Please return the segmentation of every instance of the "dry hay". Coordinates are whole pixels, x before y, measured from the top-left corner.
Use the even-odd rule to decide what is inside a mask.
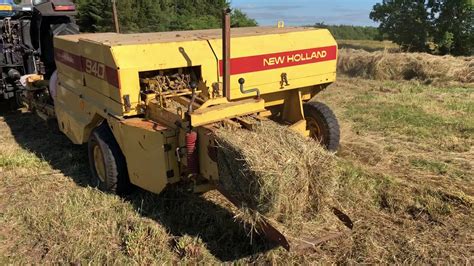
[[[340,49],[338,57],[338,72],[354,77],[359,77],[380,80],[409,80],[416,79],[427,83],[438,82],[449,82],[474,83],[474,57],[435,56],[423,53],[390,53],[385,51],[373,52],[367,52],[363,50],[345,49]]]
[[[335,156],[326,151],[312,139],[306,138],[288,128],[270,121],[264,121],[253,131],[242,129],[236,129],[220,128],[216,134],[219,146],[219,159],[220,183],[232,196],[242,202],[241,211],[239,217],[254,227],[262,215],[283,225],[293,231],[301,230],[307,221],[322,221],[328,218],[327,212],[332,192],[336,184],[336,163]]]

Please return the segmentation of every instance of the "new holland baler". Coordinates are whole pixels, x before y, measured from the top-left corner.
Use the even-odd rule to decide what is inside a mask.
[[[310,100],[336,80],[337,44],[329,31],[324,29],[281,27],[265,27],[230,29],[230,15],[226,10],[222,30],[216,30],[131,34],[101,33],[58,36],[54,40],[54,56],[57,68],[45,87],[42,75],[28,77],[29,88],[24,97],[29,106],[43,117],[56,117],[60,130],[76,144],[88,144],[89,158],[94,184],[105,191],[120,194],[125,193],[134,185],[158,194],[168,185],[185,182],[197,193],[219,188],[219,172],[214,131],[223,124],[238,125],[248,128],[261,119],[270,119],[286,125],[303,135],[312,137],[330,150],[336,150],[339,144],[339,126],[333,112],[324,104]],[[262,224],[263,232],[271,239],[289,248],[286,238],[268,224]],[[52,99],[53,105],[48,103],[45,98]]]

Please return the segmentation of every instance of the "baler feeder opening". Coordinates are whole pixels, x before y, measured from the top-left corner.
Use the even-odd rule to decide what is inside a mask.
[[[195,91],[197,85],[202,81],[201,66],[192,66],[194,67],[177,68],[143,72],[139,72],[141,100],[146,102],[147,99],[154,96],[160,103],[161,107],[170,107],[173,97],[181,97],[192,96]]]
[[[192,67],[158,70],[154,71],[140,72],[139,75],[141,86],[141,93],[163,93],[180,92],[192,89],[191,83],[195,82],[196,83],[202,80],[201,70],[201,66],[196,66]]]

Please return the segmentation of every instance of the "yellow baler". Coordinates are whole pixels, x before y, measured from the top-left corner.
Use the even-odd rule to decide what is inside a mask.
[[[131,184],[158,194],[168,185],[180,182],[190,184],[193,191],[202,192],[217,188],[219,177],[213,131],[218,125],[225,124],[251,128],[255,119],[271,119],[287,125],[304,135],[313,137],[332,150],[336,150],[339,140],[339,127],[333,113],[324,104],[308,101],[334,81],[336,77],[337,45],[329,30],[309,28],[279,28],[265,27],[230,29],[227,13],[223,30],[208,30],[158,33],[128,34],[105,33],[72,35],[55,37],[54,43],[57,72],[51,77],[49,90],[54,101],[54,110],[60,129],[76,144],[88,143],[91,171],[97,186],[104,190],[120,194],[126,192]]]

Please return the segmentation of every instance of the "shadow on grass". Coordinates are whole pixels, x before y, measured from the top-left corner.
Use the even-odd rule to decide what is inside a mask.
[[[232,261],[264,252],[276,248],[261,237],[254,237],[252,242],[242,225],[235,222],[232,214],[229,210],[198,195],[178,191],[169,189],[161,194],[157,195],[139,189],[126,198],[139,214],[152,219],[165,226],[170,234],[174,237],[188,235],[201,238],[212,255],[222,261]],[[79,146],[71,143],[67,137],[58,131],[54,123],[46,123],[34,114],[11,110],[0,103],[0,115],[8,125],[17,143],[23,148],[33,153],[38,157],[48,162],[52,168],[71,178],[79,185],[85,187],[89,185],[89,170],[86,145]]]

